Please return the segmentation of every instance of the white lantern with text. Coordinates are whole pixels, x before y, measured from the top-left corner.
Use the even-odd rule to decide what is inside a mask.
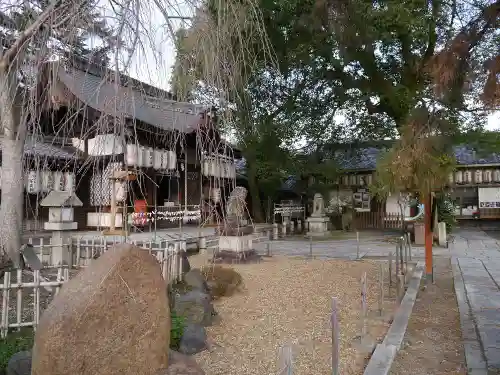
[[[145,163],[146,150],[144,146],[138,146],[138,150],[137,165],[139,167],[145,167],[146,161]]]
[[[42,192],[49,192],[53,190],[54,188],[54,176],[52,172],[50,171],[43,171],[41,172],[42,186]]]
[[[493,172],[493,181],[498,183],[499,181],[500,183],[500,169],[495,169]]]
[[[169,161],[169,152],[165,150],[161,150],[162,154],[162,156],[161,169],[165,170],[168,169]]]
[[[151,168],[152,166],[153,168],[154,160],[154,152],[152,148],[149,147],[145,149],[145,167]]]
[[[455,182],[458,184],[462,184],[463,182],[463,172],[459,170],[455,172]]]
[[[69,172],[65,172],[67,173],[64,173],[64,191],[70,192],[74,192],[75,190],[75,177],[74,173]]]
[[[490,183],[492,180],[492,170],[488,169],[485,169],[483,173],[483,182],[488,183]]]
[[[64,180],[64,176],[63,172],[59,171],[55,171],[57,172],[53,172],[54,188],[55,191],[64,191],[64,184],[65,186]]]
[[[114,189],[115,197],[117,202],[123,202],[126,198],[126,183],[118,181],[115,181],[114,185]]]
[[[41,185],[40,176],[39,172],[35,170],[31,170],[28,174],[27,193],[30,194],[38,194],[41,190]]]
[[[156,148],[153,152],[153,167],[156,171],[157,170],[161,169],[162,165],[162,161],[163,155],[161,150],[156,150]]]
[[[477,184],[479,184],[483,182],[483,174],[482,170],[478,170],[480,169],[476,170],[475,169],[474,178],[474,182]]]
[[[463,179],[465,184],[471,184],[472,182],[472,172],[469,170],[465,170],[463,174]]]
[[[208,176],[209,172],[209,159],[206,155],[205,157],[204,155],[201,168],[203,176]]]
[[[177,169],[177,156],[175,152],[173,151],[168,151],[169,155],[168,162],[168,169],[173,170]]]
[[[138,164],[138,146],[135,144],[127,144],[126,147],[126,164],[129,166],[137,166]]]

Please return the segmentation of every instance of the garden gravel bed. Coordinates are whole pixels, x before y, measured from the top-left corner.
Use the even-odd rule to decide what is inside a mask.
[[[362,374],[370,353],[360,349],[359,336],[361,331],[360,308],[360,279],[363,273],[367,273],[367,299],[369,311],[368,332],[373,343],[381,341],[390,323],[393,311],[380,317],[376,311],[378,307],[379,278],[380,262],[371,261],[314,260],[284,257],[272,257],[255,264],[236,264],[231,266],[242,275],[244,287],[241,292],[214,302],[221,319],[220,324],[207,328],[211,350],[196,354],[196,360],[208,374],[266,375],[278,373],[278,350],[284,345],[291,345],[293,352],[293,375],[331,374],[331,327],[330,320],[332,297],[338,297],[340,333],[340,374]]]

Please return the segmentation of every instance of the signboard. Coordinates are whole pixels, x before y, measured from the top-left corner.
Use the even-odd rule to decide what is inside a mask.
[[[479,208],[500,208],[500,188],[496,187],[492,187],[484,188],[480,187],[478,190],[478,194]]]

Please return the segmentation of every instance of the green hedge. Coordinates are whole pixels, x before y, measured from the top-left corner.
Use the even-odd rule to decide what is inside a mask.
[[[18,352],[27,350],[31,350],[32,346],[33,346],[34,334],[33,330],[29,327],[18,332],[9,333],[6,339],[0,339],[0,374],[2,375],[6,373],[6,367],[11,356]]]

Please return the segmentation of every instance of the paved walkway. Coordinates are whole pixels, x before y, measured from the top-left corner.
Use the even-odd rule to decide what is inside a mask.
[[[467,363],[469,374],[500,374],[500,242],[485,232],[477,229],[459,231],[450,247],[452,258],[455,281],[455,288],[459,306],[462,332]]]

